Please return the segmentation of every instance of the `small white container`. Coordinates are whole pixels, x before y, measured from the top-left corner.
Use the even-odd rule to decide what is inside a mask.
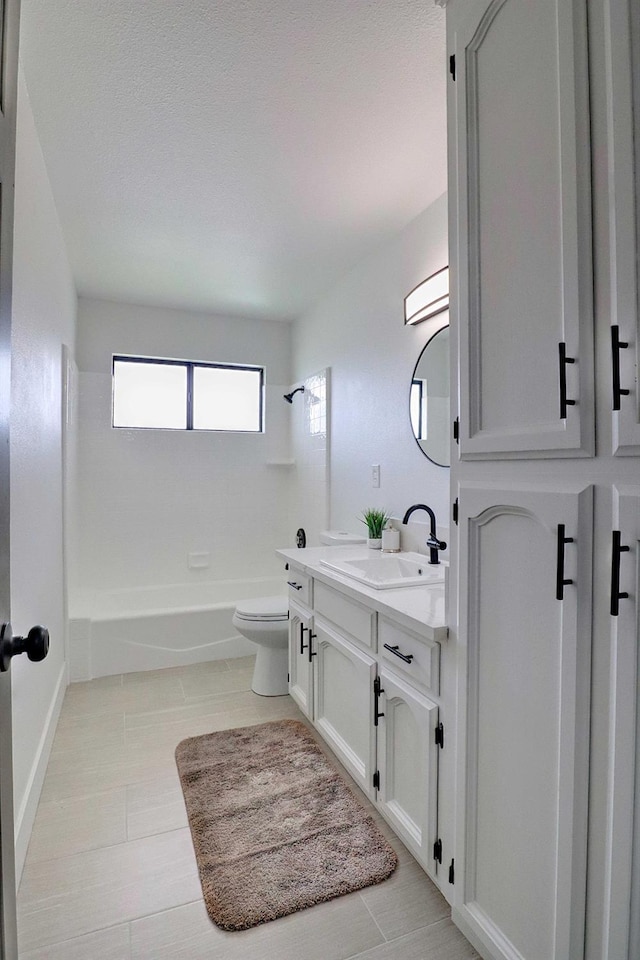
[[[389,522],[382,532],[382,539],[381,546],[382,552],[389,553],[393,553],[400,552],[400,534],[398,530],[394,528],[392,524]]]
[[[369,549],[381,549],[382,542],[382,538],[367,538],[367,545]]]

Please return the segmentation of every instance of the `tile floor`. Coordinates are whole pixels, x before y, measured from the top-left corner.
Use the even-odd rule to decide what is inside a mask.
[[[390,830],[377,818],[399,855],[400,865],[389,881],[244,932],[226,933],[214,926],[205,913],[174,757],[175,746],[185,737],[285,717],[302,717],[290,697],[262,698],[250,692],[253,658],[246,658],[101,679],[68,687],[18,896],[20,960],[212,960],[428,960],[474,960],[478,955],[452,924],[447,903]]]

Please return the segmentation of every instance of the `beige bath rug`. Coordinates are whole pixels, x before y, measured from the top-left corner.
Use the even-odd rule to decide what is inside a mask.
[[[331,766],[304,725],[296,720],[282,720],[190,738],[177,745],[176,755],[206,907],[212,920],[225,930],[242,930],[382,881],[392,873],[397,864],[396,855],[338,773]]]

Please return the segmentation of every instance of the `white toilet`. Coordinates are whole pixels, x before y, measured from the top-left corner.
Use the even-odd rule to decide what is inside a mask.
[[[255,598],[238,602],[232,621],[239,633],[256,644],[258,648],[251,688],[255,693],[265,696],[280,696],[288,693],[288,598],[284,596],[272,597]]]

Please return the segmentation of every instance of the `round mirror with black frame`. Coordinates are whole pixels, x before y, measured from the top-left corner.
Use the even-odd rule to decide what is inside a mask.
[[[423,454],[437,466],[450,467],[449,392],[449,325],[438,330],[429,340],[423,349],[416,364],[411,382],[409,408],[411,425],[415,439]]]

